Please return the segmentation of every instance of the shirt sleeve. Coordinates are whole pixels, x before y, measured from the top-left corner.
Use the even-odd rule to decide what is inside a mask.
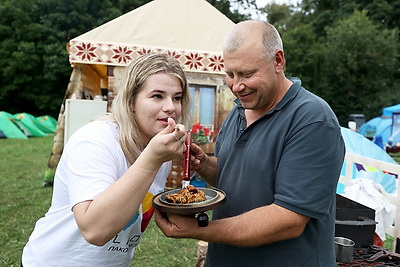
[[[84,139],[73,144],[69,149],[66,156],[64,174],[68,188],[71,208],[78,203],[88,200],[92,200],[107,188],[113,184],[121,175],[118,170],[118,167],[120,163],[116,154],[111,145],[109,145],[98,136],[96,138]],[[119,147],[115,140],[115,147]]]

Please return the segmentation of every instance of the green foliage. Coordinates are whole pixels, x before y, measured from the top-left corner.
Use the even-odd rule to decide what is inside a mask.
[[[39,23],[38,14],[40,7],[34,1],[5,1],[0,7],[0,24],[4,26],[0,30],[0,35],[4,39],[0,44],[0,62],[3,67],[0,72],[1,77],[0,82],[0,105],[5,109],[10,106],[9,112],[14,113],[24,111],[29,112],[34,111],[36,106],[41,102],[43,96],[47,101],[46,105],[51,103],[45,96],[51,89],[51,83],[43,78],[44,50],[45,44],[43,43],[44,35],[44,26]],[[64,63],[67,55],[64,47],[63,54]],[[16,110],[22,106],[25,110]]]
[[[244,14],[243,12],[249,9],[254,9],[256,5],[255,0],[207,0],[208,2],[216,8],[222,13],[226,15],[229,19],[236,23],[245,20],[250,19],[250,15],[248,14]],[[240,9],[241,7],[242,11]]]
[[[69,40],[118,16],[149,1],[137,0],[114,1],[110,0],[86,0],[80,1],[68,0],[64,1],[52,0],[34,0],[30,1],[16,0],[2,0],[0,4],[0,63],[2,67],[0,71],[0,106],[9,113],[26,112],[36,115],[48,114],[54,117],[58,117],[58,112],[69,81],[71,72],[66,45]]]
[[[285,53],[287,65],[287,70],[285,74],[288,76],[295,76],[301,78],[303,87],[315,92],[317,90],[320,80],[319,75],[321,71],[320,67],[323,60],[323,46],[318,42],[318,38],[313,30],[311,25],[301,24],[299,26],[290,28],[286,31],[282,31],[282,37],[284,44]]]
[[[279,29],[280,28],[285,27],[286,23],[291,19],[292,11],[291,12],[291,7],[287,5],[280,5],[273,2],[273,3],[269,4],[261,9],[261,11],[265,12],[267,15],[267,21],[272,24]]]
[[[273,5],[267,6],[268,18],[275,19],[274,25],[280,30],[284,42],[287,65],[286,75],[291,76],[296,76],[302,79],[303,86],[325,99],[337,114],[342,125],[347,125],[348,114],[357,113],[365,113],[367,120],[380,115],[383,107],[397,104],[400,98],[400,91],[396,86],[399,81],[400,74],[399,49],[399,29],[400,5],[398,1],[381,0],[377,1],[356,0],[352,1],[303,0],[297,9],[290,8],[291,13],[288,18],[284,8],[272,8]]]
[[[345,19],[337,21],[333,26],[327,28],[327,36],[325,40],[325,64],[323,72],[325,76],[324,90],[320,91],[323,97],[328,100],[335,109],[341,116],[341,122],[348,119],[344,116],[350,113],[364,113],[367,117],[378,116],[382,108],[395,102],[399,95],[392,91],[396,84],[393,78],[399,63],[397,53],[399,48],[397,34],[392,30],[383,29],[374,23],[367,17],[365,12],[355,11],[354,14]]]

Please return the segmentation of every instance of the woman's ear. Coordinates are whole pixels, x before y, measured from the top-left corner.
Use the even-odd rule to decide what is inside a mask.
[[[136,108],[137,97],[138,95],[138,90],[134,89],[137,90],[132,94],[129,96],[129,106],[131,111],[134,112],[135,112]]]
[[[135,106],[134,102],[136,101],[132,100],[129,105],[129,108],[132,113],[136,112],[135,111]]]

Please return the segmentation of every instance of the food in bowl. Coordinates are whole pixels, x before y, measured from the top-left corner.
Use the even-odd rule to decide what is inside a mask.
[[[183,188],[177,193],[166,195],[165,199],[166,199],[167,202],[177,204],[187,204],[197,202],[201,202],[207,200],[205,193],[201,190],[198,189],[192,185],[189,185]]]

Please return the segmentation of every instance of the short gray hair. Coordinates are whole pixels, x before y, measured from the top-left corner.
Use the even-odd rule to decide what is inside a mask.
[[[242,25],[250,23],[250,26],[255,27],[260,29],[263,35],[262,38],[265,50],[265,56],[269,61],[273,60],[278,49],[283,50],[283,43],[279,33],[275,27],[271,24],[266,22],[260,21],[244,21],[237,24],[226,36],[224,42],[224,51],[233,51],[241,46],[247,39],[253,37],[252,32],[248,31],[248,27],[244,28],[243,29]]]

